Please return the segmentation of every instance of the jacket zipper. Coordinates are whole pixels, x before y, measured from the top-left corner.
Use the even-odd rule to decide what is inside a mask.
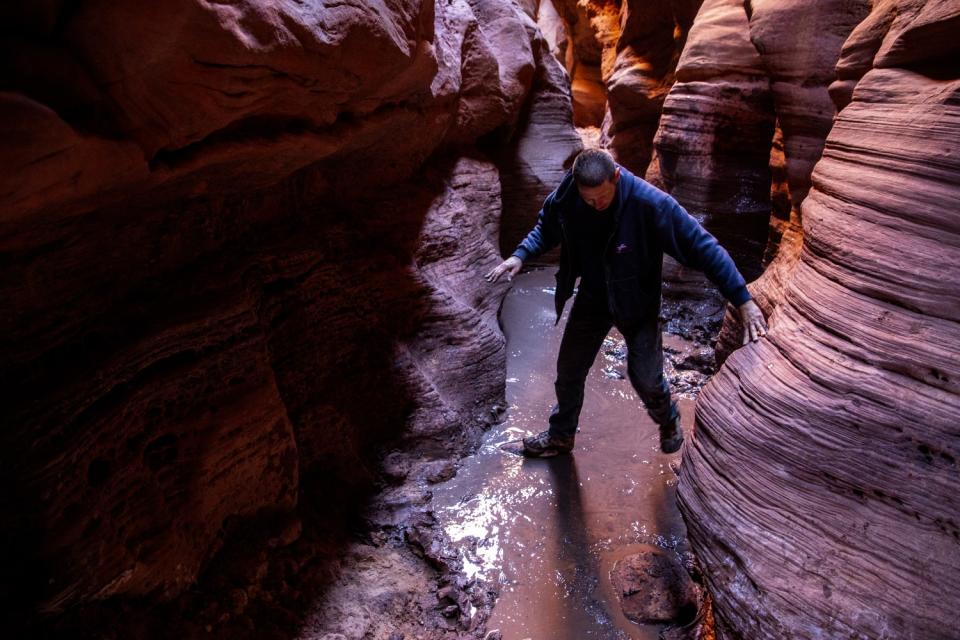
[[[620,220],[620,213],[619,208],[614,213],[614,227],[607,241],[602,258],[606,282],[607,299],[608,309],[612,315],[614,314],[612,289],[611,286],[610,266],[608,257],[612,241],[618,235]],[[620,194],[618,193],[618,200]]]

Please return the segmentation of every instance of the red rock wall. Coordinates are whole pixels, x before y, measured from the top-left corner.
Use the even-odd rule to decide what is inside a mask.
[[[676,81],[665,101],[655,141],[660,175],[665,189],[705,224],[731,254],[746,277],[752,279],[761,272],[760,260],[771,208],[770,148],[775,120],[770,83],[758,52],[749,38],[748,18],[741,0],[706,0],[698,13],[676,71]]]
[[[3,393],[4,565],[9,567],[0,596],[22,607],[54,611],[115,596],[173,597],[193,582],[237,521],[295,509],[302,492],[336,485],[343,496],[376,477],[376,447],[401,440],[427,458],[473,442],[502,397],[503,341],[495,317],[503,289],[489,288],[479,275],[496,262],[501,171],[466,147],[482,136],[522,137],[528,124],[519,117],[535,98],[542,39],[521,7],[499,2],[401,2],[378,8],[361,3],[326,7],[250,1],[230,5],[182,0],[173,3],[93,2],[2,10],[12,36],[3,36],[5,88],[0,94],[0,205],[1,386]],[[540,157],[538,170],[546,172],[567,158]],[[562,138],[564,122],[548,113],[557,136]],[[562,90],[551,103],[563,110]]]
[[[791,203],[789,218],[782,221],[772,217],[764,274],[750,286],[754,297],[767,315],[778,305],[787,280],[799,256],[803,239],[801,206],[809,190],[812,170],[822,153],[824,142],[831,128],[836,110],[828,89],[836,77],[835,69],[843,43],[851,32],[868,14],[871,4],[866,0],[833,0],[812,5],[804,2],[779,2],[768,0],[753,0],[748,3],[750,37],[759,53],[770,82],[778,124],[782,140],[785,180]],[[728,313],[718,349],[718,360],[722,361],[739,344],[741,332],[738,318]]]
[[[639,175],[644,175],[653,153],[653,143],[664,100],[674,81],[674,72],[688,32],[702,0],[659,0],[655,2],[611,0],[557,0],[541,6],[539,18],[554,47],[553,52],[563,63],[570,77],[575,121],[578,127],[603,127],[600,142],[614,153],[618,161]]]
[[[575,124],[579,127],[601,127],[607,108],[607,93],[606,80],[610,72],[615,56],[615,46],[619,32],[621,5],[620,0],[591,0],[587,1],[565,0],[546,0],[540,8],[540,19],[549,22],[554,12],[562,24],[557,26],[557,19],[552,19],[554,33],[563,28],[563,36],[554,36],[554,40],[559,39],[563,46],[561,59],[570,78]]]
[[[607,78],[609,114],[604,127],[604,133],[610,147],[619,162],[638,175],[645,175],[653,153],[653,141],[657,130],[664,101],[675,79],[674,72],[688,33],[702,0],[629,0],[621,5],[621,28],[616,47],[616,57]]]
[[[835,120],[802,207],[802,247],[792,269],[782,277],[782,301],[772,313],[768,338],[734,353],[700,396],[695,440],[686,450],[679,494],[692,542],[706,568],[721,636],[753,638],[953,638],[960,595],[953,577],[960,568],[959,476],[960,430],[958,267],[960,263],[956,209],[960,169],[955,151],[960,143],[960,87],[955,34],[960,18],[956,3],[901,0],[879,3],[847,40],[839,66],[842,81],[833,94],[851,98]],[[783,120],[788,171],[792,149],[803,148],[804,129],[795,145]],[[793,169],[790,195],[802,193],[802,170]],[[804,22],[782,20],[780,33],[792,33]]]
[[[677,66],[676,79],[665,100],[654,143],[657,150],[646,176],[672,195],[714,235],[729,252],[748,281],[759,275],[771,206],[770,148],[775,118],[770,83],[760,57],[749,37],[748,19],[743,3],[735,0],[708,0],[701,6]],[[725,312],[725,303],[716,288],[698,271],[685,269],[668,257],[664,265],[666,304],[672,316],[684,317],[686,323],[705,325],[705,339],[714,337]]]
[[[504,205],[500,228],[500,245],[503,255],[510,255],[534,225],[543,200],[555,189],[583,145],[571,123],[574,119],[570,81],[563,68],[552,54],[546,39],[540,36],[532,20],[526,23],[527,34],[536,68],[532,83],[531,97],[520,113],[516,132],[511,132],[511,139],[506,141],[495,135],[484,147],[495,160],[500,171]]]

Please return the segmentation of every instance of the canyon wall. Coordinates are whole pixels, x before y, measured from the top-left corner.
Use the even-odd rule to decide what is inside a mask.
[[[771,315],[769,337],[735,352],[703,391],[698,407],[695,438],[686,449],[679,489],[681,507],[713,593],[719,636],[734,638],[953,638],[960,593],[953,578],[960,566],[958,457],[960,453],[960,372],[957,282],[960,232],[956,210],[960,180],[960,78],[956,38],[960,9],[950,1],[887,0],[874,3],[868,16],[857,3],[823,3],[824,16],[804,3],[750,2],[750,34],[769,72],[783,135],[788,182],[794,206],[791,249],[773,260],[774,273],[754,289]],[[840,110],[832,124],[825,108],[826,85],[836,78],[829,90]],[[845,36],[835,73],[822,68]],[[853,29],[848,38],[837,25],[846,22]],[[822,158],[816,150],[824,134]]]
[[[495,317],[505,286],[489,287],[480,276],[499,259],[496,241],[502,200],[541,199],[577,142],[569,120],[570,104],[562,73],[525,7],[491,0],[405,1],[378,8],[365,3],[283,4],[253,1],[228,4],[182,0],[148,6],[132,2],[47,3],[3,10],[0,175],[0,218],[3,436],[4,609],[53,613],[112,598],[172,599],[193,584],[239,523],[289,517],[304,502],[326,494],[357,501],[379,480],[378,451],[389,444],[409,450],[418,464],[470,447],[493,418],[503,393],[504,342]],[[532,161],[521,142],[535,126],[548,127],[559,143]],[[477,139],[499,140],[520,150],[492,159],[473,149]],[[517,195],[500,184],[526,184]]]
[[[578,127],[598,129],[597,141],[612,152],[619,162],[638,175],[645,175],[653,153],[653,143],[664,100],[674,81],[674,72],[688,33],[702,0],[658,0],[653,2],[633,0],[543,0],[538,21],[547,34],[553,54],[564,64],[570,77],[574,121]]]
[[[799,257],[803,238],[801,206],[809,191],[813,167],[820,157],[837,109],[831,99],[829,88],[837,76],[835,69],[844,42],[851,32],[868,14],[871,4],[866,0],[836,0],[819,3],[815,8],[804,2],[773,2],[758,0],[744,6],[749,10],[749,33],[769,78],[778,125],[778,135],[782,141],[782,195],[789,196],[789,207],[775,203],[770,222],[770,232],[764,259],[766,266],[763,275],[750,287],[755,299],[768,316],[779,302],[787,279]],[[739,343],[740,332],[739,319],[733,314],[728,314],[720,339],[717,360],[722,361]]]
[[[771,211],[771,141],[774,135],[775,117],[770,81],[756,47],[750,40],[749,23],[743,3],[735,0],[707,0],[700,8],[676,69],[676,80],[666,97],[654,143],[656,153],[646,176],[669,192],[722,243],[748,281],[759,276]],[[681,323],[704,325],[703,340],[713,339],[724,317],[725,305],[721,295],[701,272],[684,268],[668,257],[664,265],[666,305],[675,328]]]
[[[775,117],[770,82],[758,51],[751,41],[747,16],[741,0],[707,0],[701,7],[676,70],[676,81],[665,101],[655,141],[662,186],[705,224],[730,253],[747,279],[751,280],[761,273],[760,263],[771,207],[770,149],[774,131]]]
[[[619,162],[638,175],[645,176],[653,154],[653,142],[658,126],[663,103],[674,81],[674,72],[688,33],[702,0],[658,0],[653,2],[629,0],[622,4],[619,35],[616,45],[616,53],[607,80],[609,113],[603,129],[607,144]]]

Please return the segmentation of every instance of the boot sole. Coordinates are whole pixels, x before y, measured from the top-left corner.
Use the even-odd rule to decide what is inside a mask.
[[[522,452],[524,456],[534,458],[546,458],[553,457],[564,454],[568,454],[573,450],[564,450],[551,448],[540,451],[536,451],[524,448]]]

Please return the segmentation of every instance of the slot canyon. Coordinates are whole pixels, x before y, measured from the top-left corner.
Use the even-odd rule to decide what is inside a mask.
[[[41,0],[0,7],[0,329],[4,638],[403,640],[757,639],[932,640],[960,637],[960,294],[960,0],[167,0]],[[685,440],[680,455],[660,454],[653,423],[625,378],[624,342],[611,332],[591,373],[578,445],[571,455],[542,461],[518,457],[500,445],[547,427],[560,331],[552,300],[559,251],[545,252],[512,281],[483,278],[516,248],[583,148],[606,148],[623,168],[670,194],[726,248],[767,320],[767,335],[743,345],[741,316],[704,274],[665,257],[661,314],[667,379],[679,401]]]

